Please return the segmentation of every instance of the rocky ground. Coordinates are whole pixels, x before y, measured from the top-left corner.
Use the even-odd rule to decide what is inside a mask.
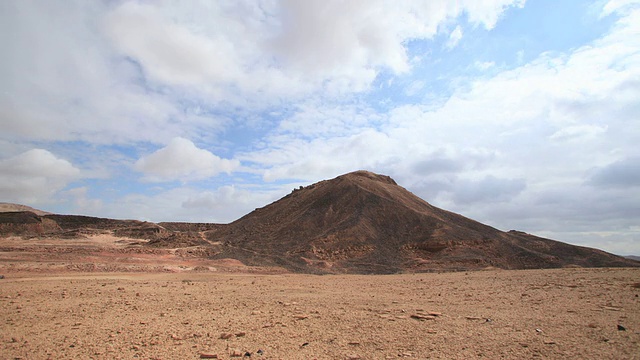
[[[0,358],[7,359],[233,359],[389,359],[404,358],[427,359],[640,359],[640,269],[576,269],[466,272],[374,276],[344,275],[315,276],[311,275],[229,273],[218,271],[147,272],[137,273],[23,272],[24,268],[6,265],[0,269],[5,278],[0,280]]]

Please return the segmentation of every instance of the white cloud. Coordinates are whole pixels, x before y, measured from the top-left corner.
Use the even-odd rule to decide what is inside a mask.
[[[237,79],[241,72],[238,66],[238,57],[230,40],[220,35],[209,37],[192,32],[186,26],[168,20],[155,5],[132,2],[125,2],[106,17],[105,28],[107,33],[121,52],[127,56],[137,59],[150,77],[162,83],[188,85],[216,82],[228,83]],[[216,17],[217,8],[210,14]]]
[[[474,66],[478,69],[482,71],[485,71],[489,69],[494,67],[496,65],[495,62],[491,61],[487,61],[483,62],[479,61],[474,62]]]
[[[457,46],[457,45],[462,38],[463,34],[462,28],[458,25],[451,33],[448,40],[446,44],[447,49],[452,49]]]
[[[569,126],[562,128],[551,135],[550,138],[551,140],[562,141],[571,141],[586,140],[591,139],[607,131],[607,126],[605,125],[601,126],[585,124],[583,125],[579,125]]]
[[[33,149],[13,157],[0,160],[0,197],[7,201],[31,204],[48,201],[51,196],[65,187],[74,180],[78,180],[81,176],[81,171],[66,160],[58,158],[47,150],[39,149]]]
[[[196,180],[211,177],[223,172],[228,174],[237,169],[240,165],[239,160],[233,160],[223,159],[206,150],[198,148],[188,139],[178,137],[171,140],[167,146],[139,159],[134,166],[136,170],[144,173],[146,181],[156,182],[165,181],[180,180],[184,181],[191,180]]]
[[[640,1],[636,0],[610,0],[604,5],[602,12],[602,16],[606,16],[616,12],[622,12],[628,10],[634,6],[640,6]]]
[[[418,80],[416,80],[412,82],[405,88],[405,95],[408,96],[414,96],[418,94],[422,91],[426,84],[424,81]]]
[[[227,124],[213,115],[196,116],[189,109],[203,103],[213,107],[222,104],[260,109],[281,101],[304,98],[311,95],[334,96],[368,89],[378,73],[386,68],[397,74],[411,69],[406,54],[408,40],[432,38],[443,24],[465,13],[473,23],[490,28],[506,7],[521,1],[492,0],[479,5],[474,1],[453,6],[447,1],[401,2],[381,1],[306,1],[170,2],[86,2],[82,1],[50,2],[2,2],[0,14],[0,41],[3,46],[3,65],[0,69],[0,120],[3,130],[0,138],[54,141],[85,141],[104,144],[141,142],[164,143],[175,136],[194,138],[198,133],[216,134]]]

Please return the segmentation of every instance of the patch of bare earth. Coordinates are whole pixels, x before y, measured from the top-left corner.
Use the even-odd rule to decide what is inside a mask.
[[[282,272],[282,269],[271,268],[265,269],[259,267],[247,268],[240,261],[229,259],[211,260],[207,258],[216,251],[209,247],[197,246],[178,248],[156,248],[143,246],[149,241],[115,236],[109,233],[74,238],[44,237],[23,238],[15,236],[11,237],[0,237],[0,273],[11,272],[47,273],[56,272],[169,272],[196,271],[219,272],[258,272],[267,273]]]
[[[470,272],[464,273],[346,276],[228,274],[216,272],[146,273],[83,273],[65,272],[54,274],[4,272],[5,278],[0,280],[0,357],[8,359],[179,359],[217,358],[286,359],[477,359],[640,359],[640,305],[638,281],[640,269],[617,269],[574,269]]]

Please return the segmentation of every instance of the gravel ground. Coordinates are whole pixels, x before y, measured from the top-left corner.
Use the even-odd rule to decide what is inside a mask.
[[[373,276],[259,275],[185,272],[173,274],[153,273],[122,274],[112,273],[58,273],[54,274],[6,273],[0,281],[0,359],[194,359],[205,358],[232,359],[390,359],[405,358],[428,359],[640,359],[640,269],[559,269],[553,270],[503,271]]]

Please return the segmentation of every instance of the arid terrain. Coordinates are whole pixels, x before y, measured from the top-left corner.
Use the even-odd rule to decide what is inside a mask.
[[[389,275],[326,275],[221,273],[188,271],[177,273],[85,273],[71,272],[47,273],[4,272],[6,277],[0,281],[0,353],[3,359],[195,359],[203,358],[300,359],[391,359],[404,358],[427,359],[636,359],[640,358],[640,269],[498,270],[469,272]]]
[[[281,199],[228,224],[157,222],[52,214],[17,204],[2,204],[0,212],[0,359],[247,359],[471,359],[640,359],[640,262],[590,248],[571,245],[517,231],[505,232],[428,204],[386,176],[360,171],[297,189]]]

